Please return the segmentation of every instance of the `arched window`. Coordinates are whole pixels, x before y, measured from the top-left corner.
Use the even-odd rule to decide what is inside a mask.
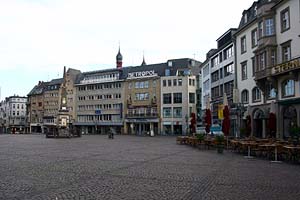
[[[258,87],[254,87],[252,91],[252,98],[253,102],[257,102],[261,101],[261,92]]]
[[[247,91],[246,89],[242,91],[241,95],[242,99],[241,97],[242,103],[248,103],[249,101],[249,94],[248,89]]]
[[[267,98],[270,99],[276,98],[276,94],[277,96],[276,91],[276,90],[273,85],[272,83],[268,83],[267,86],[267,96],[268,94]]]
[[[291,80],[287,80],[282,83],[282,96],[285,97],[290,96],[294,96],[295,94],[295,81],[290,79]]]

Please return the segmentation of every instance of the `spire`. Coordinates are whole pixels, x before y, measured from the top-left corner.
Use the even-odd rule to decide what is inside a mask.
[[[143,54],[143,60],[141,66],[147,65],[146,64],[144,55],[144,51]]]
[[[119,49],[118,53],[116,57],[116,62],[118,70],[120,68],[122,68],[122,63],[123,57],[120,51],[120,43],[119,45]]]
[[[66,74],[66,66],[64,66],[63,78],[65,78]]]

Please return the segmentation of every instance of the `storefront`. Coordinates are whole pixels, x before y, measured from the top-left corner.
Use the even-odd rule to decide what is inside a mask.
[[[159,133],[158,125],[159,123],[159,119],[127,119],[125,120],[126,126],[126,132],[130,135],[146,136],[147,135],[158,135]]]

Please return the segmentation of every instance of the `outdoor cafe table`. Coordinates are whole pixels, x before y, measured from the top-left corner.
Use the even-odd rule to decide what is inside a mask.
[[[258,143],[254,141],[241,141],[239,142],[242,147],[245,146],[247,146],[248,150],[248,155],[246,156],[243,157],[250,159],[254,157],[251,156],[251,147],[254,147],[258,145]]]
[[[278,149],[277,148],[283,145],[276,143],[267,143],[265,144],[259,145],[259,147],[269,148],[273,148],[275,149],[274,152],[275,150],[274,154],[275,152],[274,157],[275,157],[274,160],[270,161],[273,163],[281,163],[281,161],[278,161],[278,156],[277,158],[278,154],[277,156],[278,152]]]
[[[286,149],[289,151],[291,157],[293,157],[294,162],[297,155],[298,157],[300,154],[300,147],[299,145],[297,146],[287,145],[282,147]]]

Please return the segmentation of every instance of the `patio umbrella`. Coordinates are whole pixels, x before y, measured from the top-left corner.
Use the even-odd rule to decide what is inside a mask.
[[[224,93],[224,97],[223,104],[224,104],[223,115],[224,118],[222,124],[222,130],[225,136],[228,136],[229,135],[230,125],[230,117],[229,108],[228,104],[227,97],[226,93]]]
[[[224,93],[223,100],[224,109],[223,110],[223,116],[224,118],[222,124],[222,130],[227,139],[227,150],[228,148],[228,137],[230,129],[230,115],[229,108],[228,104],[227,97],[226,93]]]
[[[273,137],[277,136],[276,135],[276,121],[275,108],[275,104],[273,100],[271,103],[270,113],[269,114],[269,119],[268,128],[270,132],[270,136]]]
[[[205,127],[206,133],[209,133],[210,132],[211,122],[211,113],[210,109],[206,109],[205,114],[205,122],[206,126]]]

